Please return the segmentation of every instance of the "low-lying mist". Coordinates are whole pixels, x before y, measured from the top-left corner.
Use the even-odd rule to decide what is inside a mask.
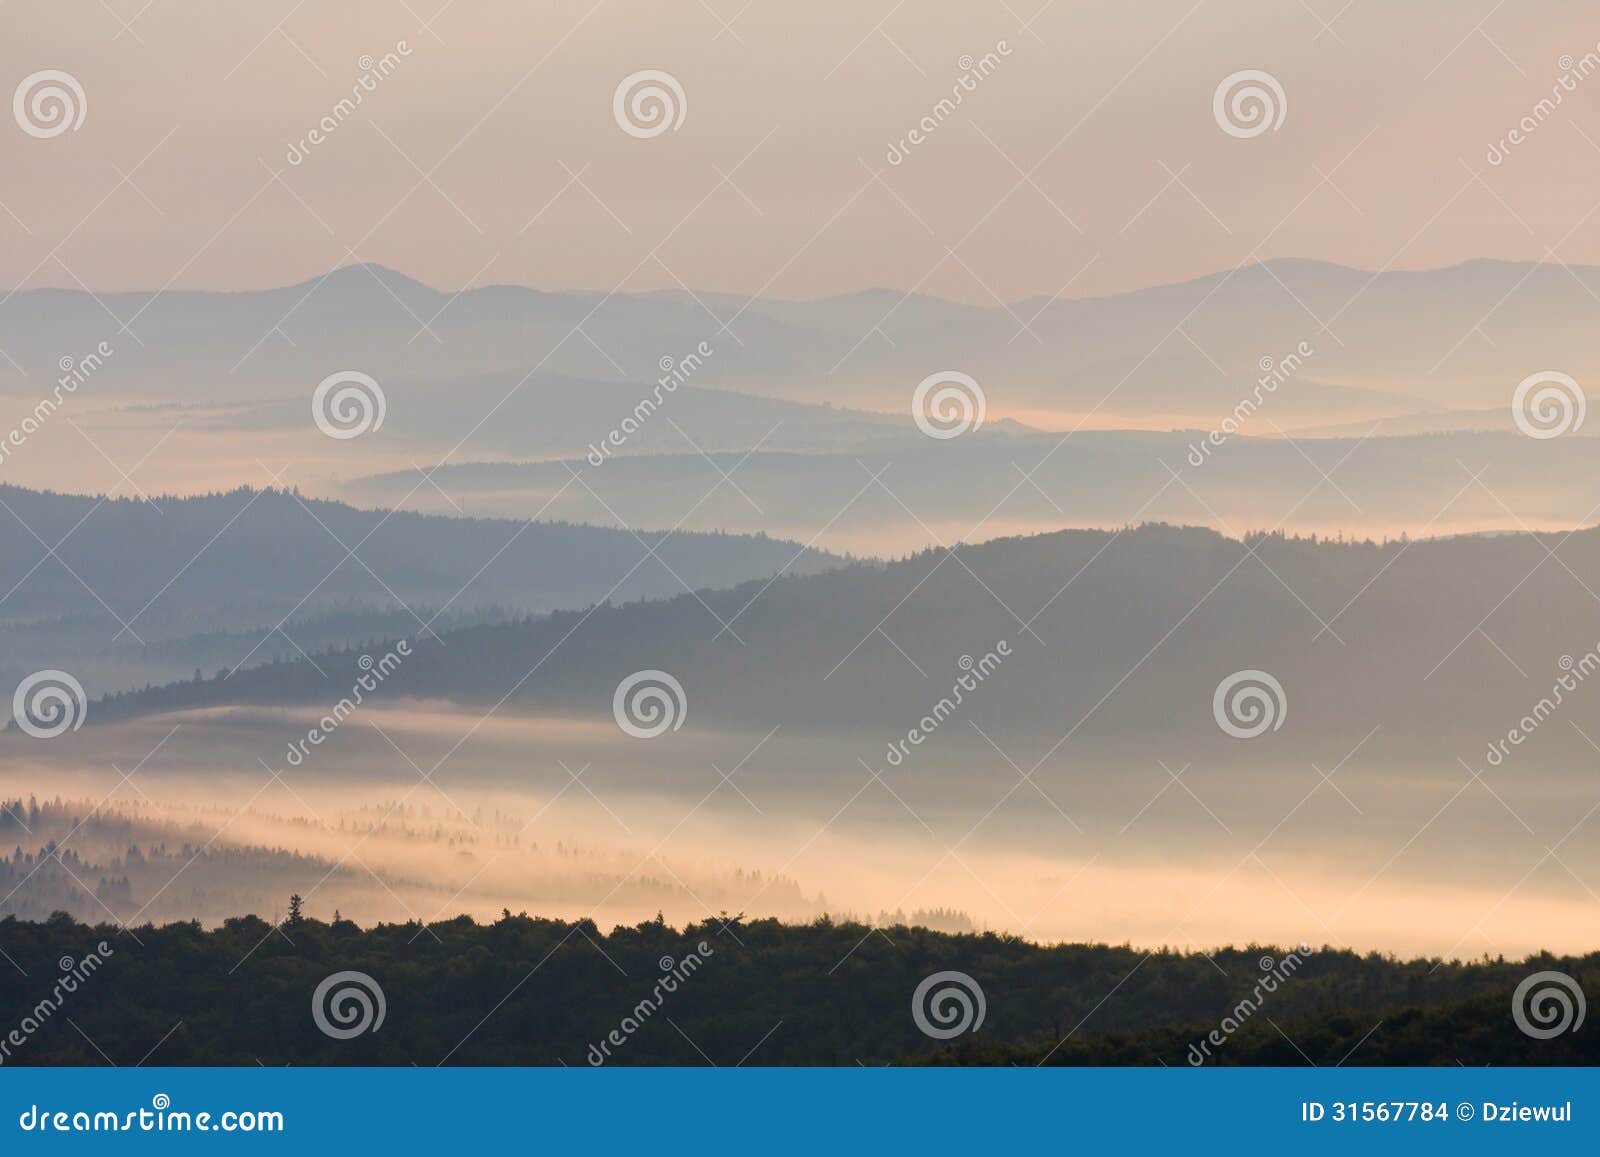
[[[1533,831],[1566,830],[1588,804],[1570,777],[1529,775],[1498,793],[1452,760],[1402,762],[1376,737],[1342,766],[1156,762],[1108,751],[1045,759],[1047,741],[1006,755],[969,726],[897,768],[861,738],[691,728],[648,744],[623,735],[608,721],[515,717],[430,703],[364,708],[296,762],[289,756],[319,715],[307,709],[233,709],[165,715],[82,731],[44,744],[13,733],[2,736],[0,914],[40,917],[55,909],[129,926],[194,918],[208,924],[248,912],[279,918],[297,893],[310,917],[428,924],[465,914],[486,921],[506,910],[560,918],[592,917],[603,928],[663,915],[674,924],[737,913],[802,921],[824,916],[1002,931],[1041,941],[1098,941],[1202,948],[1228,943],[1303,942],[1452,957],[1580,950],[1594,939],[1594,849],[1535,838]],[[1504,838],[1509,808],[1531,825],[1525,840]]]

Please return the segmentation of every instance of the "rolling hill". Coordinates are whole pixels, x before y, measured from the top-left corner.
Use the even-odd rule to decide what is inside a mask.
[[[1593,751],[1577,728],[1600,727],[1600,688],[1582,682],[1600,663],[1600,529],[1565,536],[1501,535],[1377,544],[1263,536],[1241,541],[1202,530],[1150,525],[1118,532],[1068,531],[919,554],[886,566],[856,566],[707,593],[535,618],[510,626],[467,627],[428,642],[378,690],[377,696],[437,698],[528,713],[610,717],[618,684],[636,670],[666,670],[683,686],[689,726],[853,735],[883,753],[906,730],[934,731],[946,716],[935,710],[966,675],[958,712],[990,734],[1045,747],[1058,740],[1124,758],[1212,757],[1229,766],[1325,752],[1335,761],[1378,728],[1390,756],[1481,761],[1566,673],[1573,681],[1552,722],[1507,750],[1518,766],[1578,762]],[[232,703],[317,703],[329,685],[302,661],[285,661],[217,682],[182,684],[114,698],[100,707],[99,718]],[[1259,735],[1246,744],[1219,726],[1213,695],[1238,672],[1267,672],[1280,687]],[[354,675],[354,654],[328,657]]]
[[[90,687],[106,691],[170,678],[218,658],[218,631],[230,635],[232,655],[227,666],[406,630],[426,634],[437,615],[440,630],[463,614],[477,621],[724,586],[780,572],[807,574],[842,561],[826,553],[763,535],[641,532],[560,523],[431,516],[363,509],[274,489],[249,489],[181,498],[128,499],[51,493],[0,485],[0,675],[15,680],[38,668],[80,664]]]

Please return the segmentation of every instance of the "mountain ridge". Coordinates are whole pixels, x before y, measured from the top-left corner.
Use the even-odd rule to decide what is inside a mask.
[[[1420,541],[1344,542],[1276,534],[1230,538],[1209,529],[1150,524],[1118,531],[1068,530],[958,547],[955,567],[943,550],[924,551],[881,566],[856,565],[686,596],[562,612],[504,627],[464,627],[440,644],[426,643],[381,688],[380,696],[494,705],[514,685],[510,711],[606,717],[619,682],[643,668],[669,671],[684,687],[691,723],[761,732],[769,727],[892,739],[893,723],[915,724],[975,660],[1001,655],[971,698],[971,719],[990,735],[1056,737],[1065,729],[1084,745],[1163,749],[1180,742],[1186,758],[1273,759],[1326,746],[1345,752],[1376,724],[1388,742],[1411,752],[1473,754],[1515,722],[1505,705],[1536,696],[1539,670],[1558,673],[1557,659],[1600,645],[1574,636],[1573,624],[1591,620],[1600,575],[1600,527],[1559,535],[1468,536]],[[326,695],[324,680],[304,678],[293,661],[214,682],[165,688],[103,704],[106,719],[200,706],[317,702]],[[1269,671],[1284,689],[1288,727],[1242,749],[1213,718],[1213,692],[1232,672]],[[1558,761],[1582,754],[1585,745],[1565,728],[1548,727],[1530,747]],[[1576,724],[1600,721],[1600,702],[1577,700],[1569,709]],[[1500,655],[1474,643],[1480,630],[1496,641]],[[1562,566],[1546,566],[1547,549],[1559,550]]]

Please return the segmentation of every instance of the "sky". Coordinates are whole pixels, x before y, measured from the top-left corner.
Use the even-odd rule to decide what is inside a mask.
[[[39,70],[64,70],[82,87],[83,123],[46,139],[0,128],[0,285],[241,289],[293,283],[355,260],[380,261],[446,290],[499,282],[601,291],[684,287],[802,299],[883,286],[975,302],[1112,293],[1189,278],[1263,257],[1310,256],[1366,268],[1433,268],[1479,257],[1599,263],[1600,79],[1577,72],[1600,38],[1591,6],[1569,1],[1418,0],[1399,5],[1357,0],[1157,0],[1136,5],[1038,0],[830,0],[791,6],[764,0],[534,0],[356,0],[330,7],[286,0],[228,6],[130,0],[74,5],[25,0],[6,5],[0,87],[14,91]],[[1225,132],[1213,108],[1219,84],[1242,69],[1267,72],[1281,89],[1281,122],[1256,135]],[[667,73],[676,83],[674,128],[628,133],[613,112],[618,86],[643,69]],[[1506,136],[1527,116],[1534,128],[1515,144]],[[316,143],[307,136],[327,116],[335,127]],[[345,115],[334,110],[357,89],[363,99]],[[1561,105],[1534,111],[1558,89]]]

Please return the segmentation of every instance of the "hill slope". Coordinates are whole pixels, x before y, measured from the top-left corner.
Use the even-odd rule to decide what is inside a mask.
[[[1152,525],[1122,532],[1070,531],[919,554],[885,567],[858,566],[711,593],[453,631],[439,644],[425,642],[378,694],[444,698],[529,712],[609,716],[618,682],[639,669],[667,669],[685,687],[689,725],[886,735],[919,724],[975,663],[984,677],[962,694],[961,712],[987,731],[1152,749],[1165,759],[1178,738],[1185,758],[1211,752],[1226,760],[1306,756],[1313,740],[1335,745],[1335,760],[1378,726],[1387,740],[1436,757],[1478,757],[1576,661],[1579,665],[1562,717],[1586,729],[1600,717],[1600,689],[1581,685],[1600,658],[1582,661],[1600,635],[1600,530],[1564,536],[1485,536],[1380,545],[1269,537],[1240,542],[1208,531]],[[101,717],[222,703],[320,703],[328,685],[302,662],[286,662],[227,680],[158,689],[107,703]],[[1246,744],[1224,733],[1214,717],[1213,692],[1232,673],[1268,671],[1282,686],[1281,726]],[[1518,757],[1587,751],[1583,738],[1566,721],[1537,730]]]
[[[234,634],[228,664],[349,641],[398,630],[422,633],[437,614],[439,631],[461,615],[480,619],[681,593],[687,588],[726,586],[781,570],[807,574],[841,561],[833,556],[763,535],[633,532],[582,525],[433,516],[362,509],[280,490],[248,489],[192,497],[137,500],[61,494],[0,486],[0,676],[14,680],[40,667],[82,666],[90,689],[119,689],[215,662],[217,640],[195,637],[210,631]],[[262,640],[280,624],[294,640]],[[193,646],[156,647],[192,637]]]

